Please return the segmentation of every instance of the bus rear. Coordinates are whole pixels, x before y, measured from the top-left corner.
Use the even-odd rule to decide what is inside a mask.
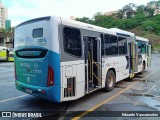
[[[14,44],[15,48],[14,54],[15,68],[15,74],[16,88],[21,91],[26,93],[46,99],[51,101],[60,102],[60,58],[58,44],[58,34],[56,34],[58,30],[58,25],[56,20],[55,24],[53,20],[51,17],[42,17],[44,18],[39,18],[27,21],[17,26],[15,30],[15,40]]]

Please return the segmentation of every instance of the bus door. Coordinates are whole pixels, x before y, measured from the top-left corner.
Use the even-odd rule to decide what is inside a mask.
[[[129,56],[128,54],[129,58],[129,71],[130,77],[133,77],[135,72],[139,71],[138,70],[138,47],[136,43],[132,41],[129,41],[128,44],[128,52]]]
[[[84,43],[84,47],[85,63],[85,89],[86,93],[89,93],[97,89],[101,88],[101,79],[102,81],[101,76],[102,78],[101,71],[101,43],[100,38],[94,37],[85,36],[83,37]]]
[[[135,50],[134,54],[135,52],[134,57],[134,64],[135,68],[134,66],[134,72],[137,73],[138,71],[138,47],[137,42],[134,42],[134,52]]]
[[[151,65],[151,45],[148,45],[148,54],[147,52],[148,56],[147,54],[148,58],[147,56],[148,61],[147,59],[148,65],[149,68]]]

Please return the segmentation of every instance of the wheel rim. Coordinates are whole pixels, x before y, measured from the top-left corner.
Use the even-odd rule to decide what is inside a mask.
[[[113,86],[113,83],[114,79],[112,75],[110,75],[108,81],[108,86],[111,87]]]

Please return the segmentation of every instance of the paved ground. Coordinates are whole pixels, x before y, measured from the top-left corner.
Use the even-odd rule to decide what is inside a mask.
[[[160,111],[160,75],[159,77],[160,71],[159,67],[160,61],[160,54],[152,55],[152,67],[146,70],[142,76],[136,76],[135,80],[130,81],[126,80],[117,83],[115,88],[112,92],[107,93],[103,90],[96,91],[78,100],[69,102],[59,103],[61,104],[54,103],[39,99],[33,96],[25,94],[16,90],[14,83],[14,67],[13,63],[0,63],[0,111],[51,111],[45,113],[45,116],[50,116],[51,119],[54,115],[58,119],[64,119],[69,115],[65,113],[68,113],[75,116],[67,118],[69,119],[77,116],[81,119],[105,119],[107,113],[112,115],[121,114],[117,111],[138,111],[136,112],[143,111],[151,111],[155,112]],[[140,119],[144,120],[152,118],[140,117],[142,118],[136,117],[127,117],[123,118],[117,117],[107,117],[107,119]],[[81,111],[83,112],[74,113],[71,111]],[[101,116],[104,115],[104,117],[92,117],[95,116]],[[151,119],[160,119],[155,117]],[[112,114],[108,111],[113,111]],[[84,112],[88,110],[91,112]],[[103,112],[96,112],[98,111],[105,111]]]

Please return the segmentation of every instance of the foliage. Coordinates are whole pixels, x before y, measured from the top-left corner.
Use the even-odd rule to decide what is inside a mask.
[[[14,28],[13,27],[8,30],[3,28],[0,28],[0,32],[5,33],[9,33],[7,32],[14,33]]]
[[[132,3],[130,3],[127,5],[126,5],[121,9],[109,16],[107,16],[101,13],[102,12],[96,12],[98,13],[94,14],[93,19],[87,18],[89,17],[78,18],[75,20],[79,21],[95,25],[107,28],[114,28],[114,27],[126,30],[133,29],[139,27],[146,35],[146,33],[150,33],[158,35],[160,35],[160,14],[156,15],[155,16],[156,11],[160,11],[160,0],[156,1],[153,1],[149,2],[146,6],[144,5],[140,5],[138,6]]]

